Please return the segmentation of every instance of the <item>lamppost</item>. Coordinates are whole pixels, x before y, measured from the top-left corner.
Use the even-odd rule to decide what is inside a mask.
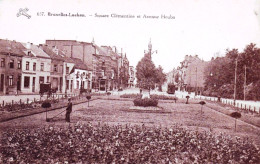
[[[244,84],[244,102],[246,99],[246,64],[245,66],[245,71]]]
[[[210,79],[212,80],[213,77],[213,73],[212,72],[210,72],[210,76],[211,78]],[[212,93],[211,93],[213,91],[211,89],[210,96],[211,96]],[[215,84],[213,85],[214,87],[216,86],[214,86]],[[212,85],[212,84],[211,84]]]
[[[148,53],[150,58],[151,58],[152,54],[155,53],[157,54],[158,51],[157,50],[153,51],[152,50],[151,38],[150,41],[148,45],[148,51],[144,50],[144,53]]]
[[[70,87],[66,87],[70,85],[67,83],[68,78],[69,70],[67,72],[68,65],[67,67],[67,62],[66,64],[65,77],[65,82],[66,86],[65,87],[65,98],[67,98],[67,89]]]

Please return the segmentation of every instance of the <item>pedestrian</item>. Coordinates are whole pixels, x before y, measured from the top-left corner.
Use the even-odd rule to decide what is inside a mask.
[[[69,98],[68,101],[68,105],[66,109],[66,119],[65,117],[66,122],[70,122],[70,114],[72,111],[72,105],[71,98]]]

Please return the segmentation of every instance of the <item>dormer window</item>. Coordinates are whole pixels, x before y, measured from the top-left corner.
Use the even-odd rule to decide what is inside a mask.
[[[28,56],[32,55],[31,54],[31,51],[28,51]]]

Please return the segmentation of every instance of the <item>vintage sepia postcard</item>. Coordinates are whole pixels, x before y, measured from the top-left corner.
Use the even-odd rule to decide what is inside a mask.
[[[141,163],[165,163],[170,164],[203,163],[260,163],[260,16],[260,0],[119,0],[0,0],[0,163],[49,163],[53,164],[88,163]]]

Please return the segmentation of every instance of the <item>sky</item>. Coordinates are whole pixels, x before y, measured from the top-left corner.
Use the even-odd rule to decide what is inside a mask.
[[[260,0],[152,0],[63,0],[0,0],[0,38],[22,42],[30,42],[36,44],[45,43],[46,39],[67,40],[75,40],[87,42],[92,42],[93,38],[97,45],[116,46],[116,48],[126,54],[131,65],[135,67],[144,55],[144,51],[148,49],[148,44],[151,39],[153,51],[152,59],[156,66],[161,65],[166,73],[179,66],[180,62],[184,60],[185,55],[197,55],[203,60],[208,61],[215,56],[224,56],[227,49],[237,48],[241,52],[250,43],[254,43],[260,48]],[[84,14],[85,17],[51,16],[49,14]],[[30,19],[22,15],[18,17],[19,9],[28,8],[27,14],[31,15]],[[111,17],[115,15],[130,15],[135,18],[125,18]],[[147,16],[154,16],[159,18],[147,18]],[[169,19],[162,18],[163,15],[168,16]],[[109,17],[100,17],[105,15]]]

